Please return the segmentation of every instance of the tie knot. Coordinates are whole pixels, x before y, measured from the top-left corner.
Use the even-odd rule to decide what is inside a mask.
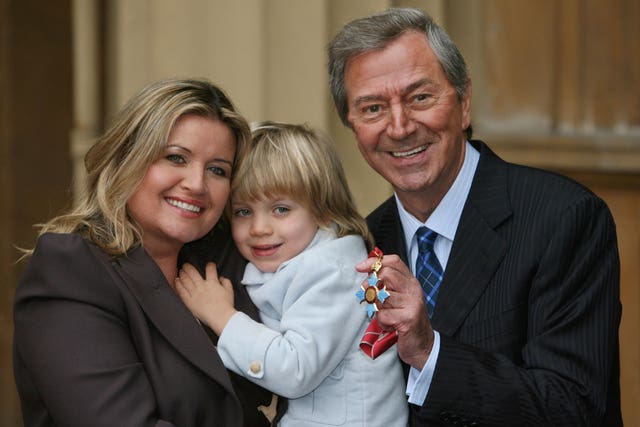
[[[416,232],[418,247],[420,252],[425,252],[429,250],[433,250],[434,243],[436,238],[438,234],[434,231],[430,229],[425,226],[421,226]]]

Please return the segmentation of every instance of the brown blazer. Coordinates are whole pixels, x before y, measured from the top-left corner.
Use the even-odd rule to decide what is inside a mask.
[[[206,332],[174,293],[157,266],[142,248],[136,248],[126,256],[113,259],[77,234],[44,234],[39,240],[16,291],[14,311],[14,374],[21,402],[25,426],[177,426],[181,427],[267,425],[266,418],[256,409],[259,404],[269,405],[272,394],[226,371]],[[236,291],[236,307],[255,318],[257,313],[241,286]],[[218,255],[229,254],[228,244],[222,242]]]
[[[563,426],[591,425],[612,427],[621,425],[619,381],[618,328],[621,316],[619,293],[619,263],[614,221],[605,203],[587,189],[570,180],[555,174],[504,162],[480,141],[471,141],[480,152],[480,159],[458,227],[439,293],[432,324],[441,336],[440,352],[428,395],[422,407],[412,406],[412,425]],[[396,253],[407,262],[406,243],[393,196],[366,218],[378,245],[387,254]]]

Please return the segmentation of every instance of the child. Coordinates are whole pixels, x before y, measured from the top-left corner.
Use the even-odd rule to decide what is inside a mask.
[[[368,323],[367,315],[353,295],[366,277],[355,270],[355,265],[367,256],[367,248],[372,242],[365,221],[356,211],[337,153],[330,140],[305,126],[267,122],[254,130],[251,145],[240,163],[232,184],[231,215],[233,240],[248,262],[242,282],[259,311],[263,323],[259,323],[234,309],[232,285],[226,278],[218,279],[214,263],[206,266],[206,281],[190,264],[184,267],[176,281],[178,293],[194,315],[219,335],[218,351],[226,367],[261,386],[289,399],[287,411],[278,425],[406,426],[408,413],[402,370],[394,347],[373,361],[360,350],[359,344]]]

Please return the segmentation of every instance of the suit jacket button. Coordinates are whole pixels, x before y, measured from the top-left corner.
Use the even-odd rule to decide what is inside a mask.
[[[249,368],[252,373],[256,374],[260,372],[261,370],[261,364],[255,361],[251,363]]]

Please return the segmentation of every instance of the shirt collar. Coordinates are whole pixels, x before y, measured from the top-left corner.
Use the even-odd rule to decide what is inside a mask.
[[[394,193],[398,209],[400,219],[405,235],[405,241],[409,249],[415,234],[418,228],[424,225],[436,232],[441,236],[452,242],[454,238],[464,205],[468,196],[479,159],[480,153],[468,142],[466,142],[465,156],[462,167],[452,185],[425,223],[423,223],[416,218],[405,209],[397,195]]]

